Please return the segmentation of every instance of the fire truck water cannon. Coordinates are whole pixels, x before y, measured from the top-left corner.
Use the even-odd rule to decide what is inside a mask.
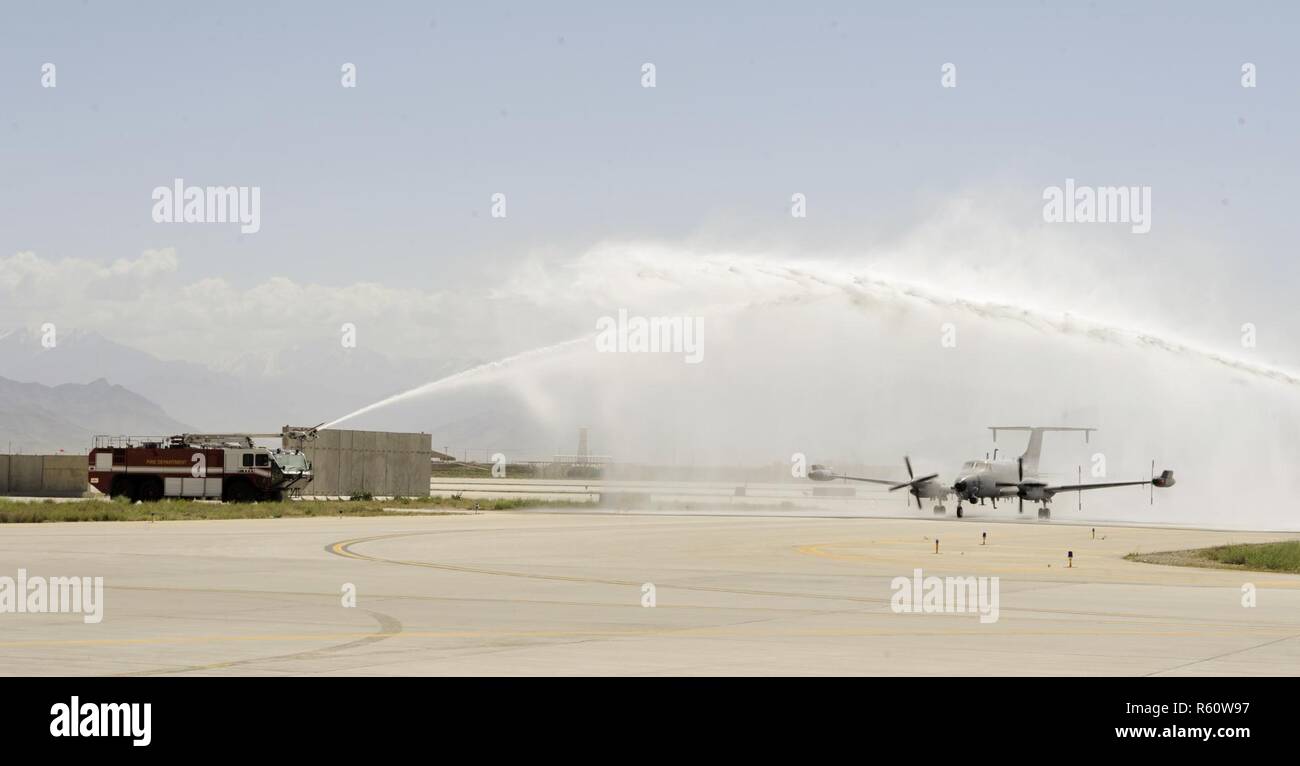
[[[283,429],[281,435],[285,440],[295,442],[300,444],[307,441],[312,441],[316,439],[318,435],[318,431],[324,422],[316,426],[308,428],[298,428],[287,426]]]
[[[182,434],[163,438],[97,437],[89,456],[89,482],[97,490],[111,497],[147,502],[171,498],[218,499],[229,502],[278,501],[301,492],[313,479],[312,465],[302,449],[273,449],[257,445],[256,439],[282,438],[285,444],[301,444],[316,438],[317,428],[293,429],[287,427],[279,434]]]

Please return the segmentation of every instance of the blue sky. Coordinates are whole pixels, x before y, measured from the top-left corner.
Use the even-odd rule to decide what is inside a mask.
[[[1292,213],[1300,121],[1296,9],[1285,3],[999,3],[981,10],[968,3],[460,3],[229,3],[201,8],[172,3],[7,3],[0,15],[0,257],[30,250],[43,259],[82,259],[105,264],[152,249],[175,248],[182,282],[214,277],[249,288],[274,275],[336,287],[367,281],[433,291],[490,286],[530,252],[570,257],[604,240],[707,241],[729,247],[778,246],[795,255],[866,248],[907,230],[953,196],[996,196],[1009,219],[1040,227],[1041,190],[1070,176],[1086,184],[1140,184],[1154,187],[1154,232],[1125,241],[1134,269],[1162,272],[1186,291],[1215,285],[1221,296],[1297,330],[1290,297],[1299,285],[1300,218]],[[242,236],[233,225],[167,226],[150,221],[150,191],[178,176],[195,183],[262,187],[262,231]],[[1222,268],[1184,272],[1185,243],[1196,243]],[[793,223],[787,210],[794,190],[809,195],[810,218]],[[492,193],[507,193],[509,219],[488,217]],[[40,66],[49,60],[58,66],[58,88],[40,88]],[[957,64],[958,88],[939,88],[940,66]],[[1242,62],[1258,66],[1259,88],[1240,87]],[[657,66],[658,88],[639,87],[642,62]],[[340,88],[342,63],[358,66],[358,88]]]

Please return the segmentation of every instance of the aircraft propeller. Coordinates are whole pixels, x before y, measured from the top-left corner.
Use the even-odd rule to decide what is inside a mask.
[[[1018,482],[1023,483],[1024,479],[1023,464],[1023,457],[1017,458],[1018,474]],[[1019,513],[1023,515],[1023,493],[1018,493]]]
[[[909,488],[909,495],[916,498],[918,508],[922,508],[921,496],[918,491],[919,486],[931,480],[936,479],[939,474],[935,473],[920,477],[915,477],[909,456],[904,456],[904,461],[909,477],[909,481],[893,485],[889,487],[889,491],[905,488]],[[910,508],[910,499],[907,504]]]

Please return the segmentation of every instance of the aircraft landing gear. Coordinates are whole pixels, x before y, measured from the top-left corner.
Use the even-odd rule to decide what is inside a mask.
[[[963,518],[963,509],[961,505],[958,505],[956,509],[956,518]]]
[[[1041,520],[1050,520],[1050,510],[1045,504],[1039,508],[1037,517]]]
[[[934,507],[933,512],[936,515],[942,515],[946,514],[946,510],[944,506],[940,504],[936,504]]]

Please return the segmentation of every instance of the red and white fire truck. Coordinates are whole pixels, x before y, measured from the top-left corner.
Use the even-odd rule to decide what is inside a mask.
[[[274,501],[299,492],[312,480],[312,465],[301,450],[259,448],[250,435],[183,434],[162,439],[99,436],[89,456],[89,480],[91,485],[106,495],[148,502],[166,497],[219,499],[232,502]]]

